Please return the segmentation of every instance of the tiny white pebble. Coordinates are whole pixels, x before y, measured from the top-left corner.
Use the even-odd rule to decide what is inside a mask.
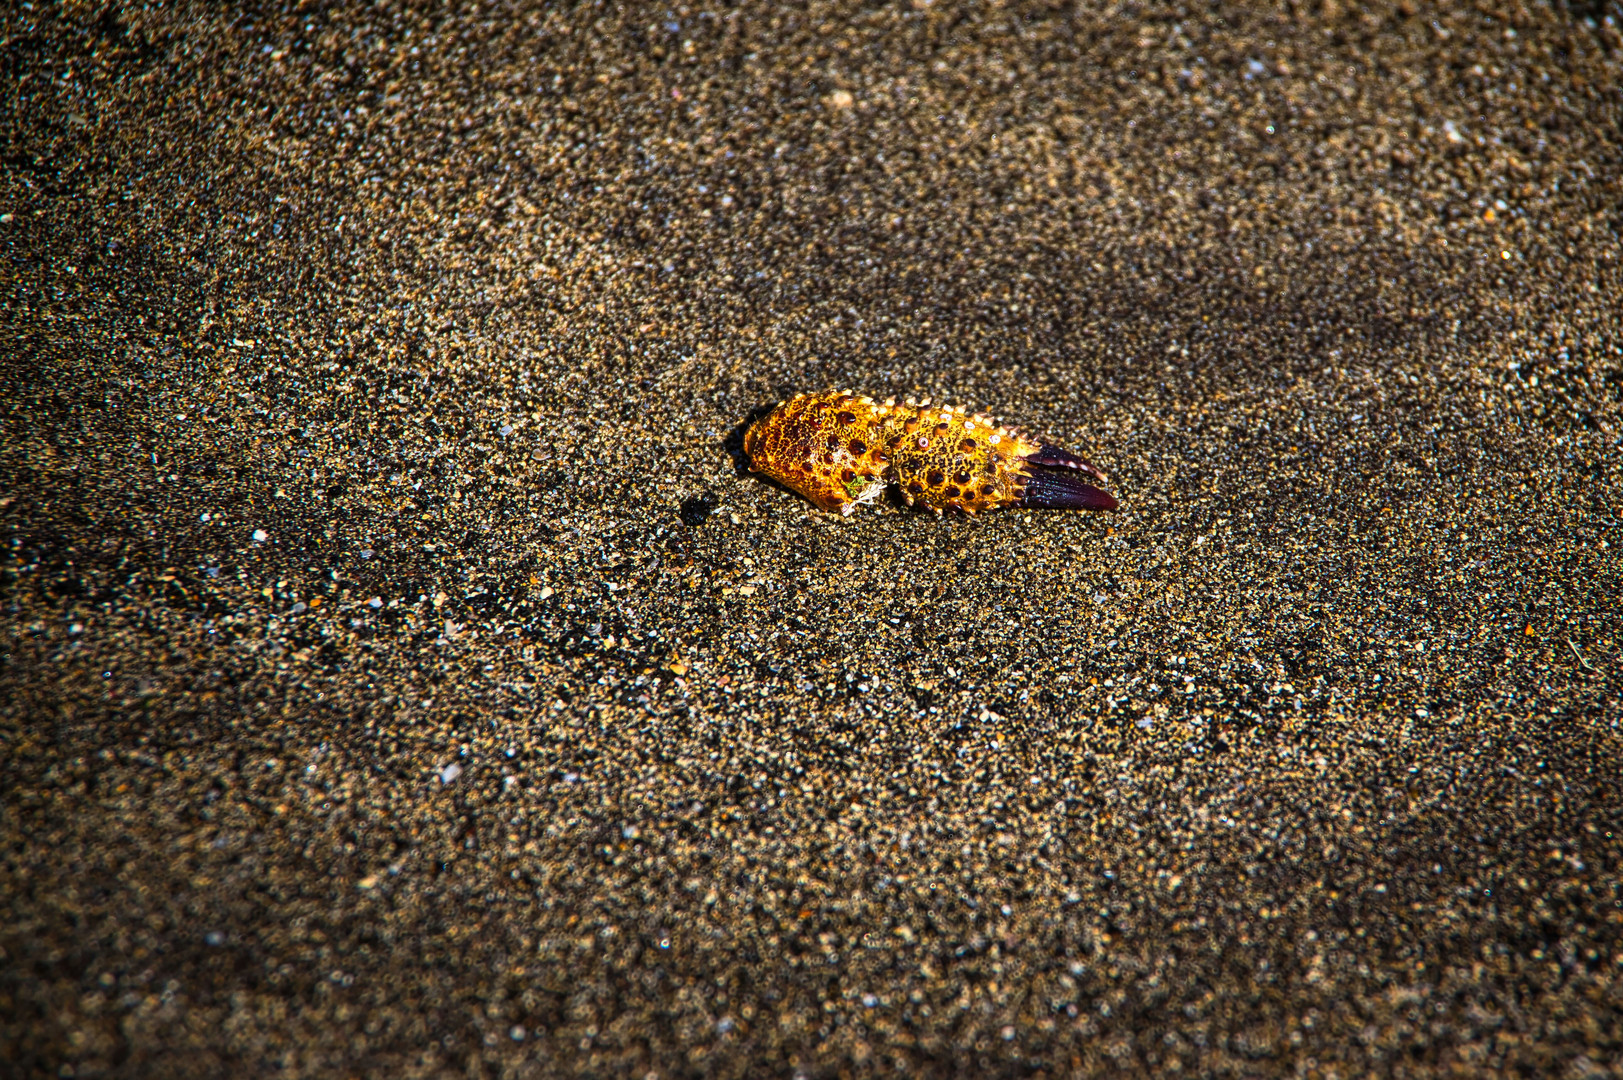
[[[252,535],[252,539],[256,542],[264,542],[268,540],[268,533],[262,529],[256,529]]]
[[[449,785],[461,775],[462,771],[462,767],[457,763],[453,762],[440,769],[438,774],[442,785]]]
[[[383,600],[379,597],[374,597],[367,600],[367,605],[375,609],[383,607]]]

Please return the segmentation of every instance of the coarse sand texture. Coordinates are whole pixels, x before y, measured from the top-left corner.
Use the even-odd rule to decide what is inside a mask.
[[[0,1074],[23,1077],[1502,1077],[1623,1078],[1623,528],[1623,11],[1615,0],[1483,3],[717,3],[33,3],[0,7]],[[932,416],[924,449],[841,434],[823,462],[795,427],[764,472],[745,443],[777,404],[837,388],[898,407],[870,427]]]

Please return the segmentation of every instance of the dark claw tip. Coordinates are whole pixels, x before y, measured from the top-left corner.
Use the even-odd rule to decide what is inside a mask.
[[[1085,483],[1075,466],[1040,466],[1034,469],[1024,485],[1023,493],[1017,505],[1032,508],[1060,509],[1113,510],[1118,506],[1117,500],[1108,492]]]
[[[1037,452],[1025,459],[1032,465],[1039,466],[1067,468],[1081,471],[1103,480],[1105,475],[1091,464],[1066,450],[1047,444],[1042,444]]]

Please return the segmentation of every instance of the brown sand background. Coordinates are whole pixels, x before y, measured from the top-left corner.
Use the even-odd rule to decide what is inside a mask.
[[[0,19],[5,344],[0,359],[0,1058],[26,1076],[1484,1075],[1623,1076],[1623,777],[1618,728],[1622,45],[1616,4],[962,5],[526,6],[8,4]],[[1123,509],[1112,516],[1020,511],[941,521],[888,504],[842,523],[739,471],[742,422],[790,391],[833,385],[965,402],[1035,429],[1109,470]]]

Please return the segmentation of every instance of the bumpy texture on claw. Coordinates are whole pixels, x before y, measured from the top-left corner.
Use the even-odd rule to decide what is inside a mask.
[[[938,513],[950,507],[971,514],[1003,506],[1110,510],[1118,505],[1110,494],[1081,480],[1082,473],[1102,481],[1103,473],[1079,457],[959,408],[916,403],[878,402],[850,391],[796,395],[750,427],[743,443],[751,468],[800,493],[822,509],[850,514],[856,506],[874,500],[886,484],[895,484],[908,504],[922,504]]]
[[[882,477],[887,461],[881,446],[872,433],[883,417],[873,400],[845,392],[829,391],[819,395],[799,394],[750,427],[745,436],[744,448],[754,471],[762,472],[809,499],[821,509],[850,514],[860,502],[870,501],[885,487]]]
[[[1036,454],[1027,459],[1030,464],[1036,466],[1059,466],[1078,470],[1089,474],[1101,480],[1105,479],[1104,474],[1085,460],[1063,449],[1044,443]]]

